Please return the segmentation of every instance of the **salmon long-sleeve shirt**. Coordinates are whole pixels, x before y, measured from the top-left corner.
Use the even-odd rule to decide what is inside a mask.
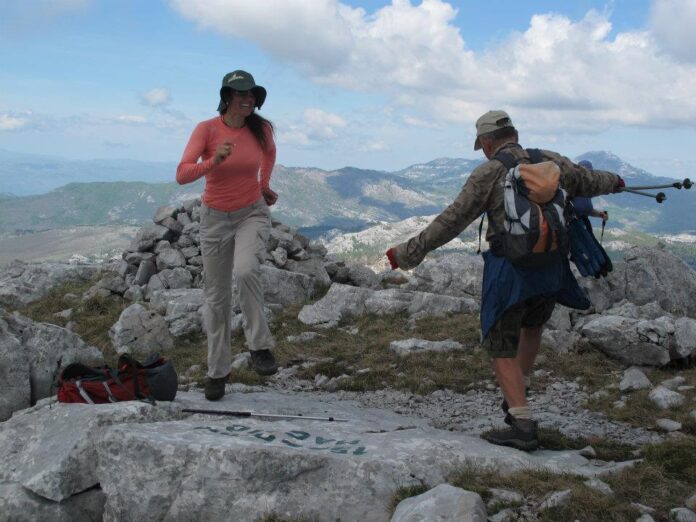
[[[271,128],[265,125],[266,150],[263,150],[247,126],[237,129],[226,126],[221,116],[199,123],[193,131],[177,169],[176,179],[179,184],[191,183],[204,176],[206,180],[202,201],[208,206],[217,210],[228,212],[247,207],[261,198],[261,187],[268,188],[276,156],[276,150]],[[226,142],[234,144],[229,156],[218,165],[213,164],[216,147]]]

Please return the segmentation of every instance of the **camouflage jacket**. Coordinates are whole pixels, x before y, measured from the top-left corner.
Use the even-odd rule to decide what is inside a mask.
[[[456,199],[421,232],[406,242],[394,247],[394,256],[400,268],[409,269],[419,265],[427,253],[445,244],[455,238],[471,223],[485,212],[489,221],[486,239],[491,242],[495,235],[495,230],[503,230],[505,216],[503,188],[506,173],[506,169],[500,161],[490,160],[477,167],[471,174]],[[540,150],[545,161],[552,161],[558,165],[561,171],[560,184],[570,197],[580,196],[589,197],[612,193],[618,185],[619,177],[611,172],[596,170],[591,171],[552,151]],[[498,150],[512,154],[517,159],[528,160],[528,153],[517,143],[507,143]]]

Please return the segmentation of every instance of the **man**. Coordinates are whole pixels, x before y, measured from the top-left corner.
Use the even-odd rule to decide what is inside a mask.
[[[418,265],[427,253],[445,244],[457,236],[473,221],[485,212],[490,220],[486,237],[492,249],[484,253],[484,275],[481,310],[482,339],[492,358],[494,371],[504,397],[502,406],[509,428],[492,432],[483,436],[491,443],[509,446],[528,451],[538,447],[537,426],[526,400],[526,382],[540,346],[542,327],[550,317],[556,302],[579,308],[587,308],[589,304],[570,271],[566,257],[542,269],[518,267],[494,252],[499,251],[496,232],[504,230],[505,215],[503,190],[507,169],[495,156],[500,153],[513,157],[518,163],[531,163],[528,152],[518,144],[518,133],[507,113],[497,110],[488,112],[477,120],[474,150],[482,149],[488,160],[473,171],[456,199],[418,235],[386,252],[393,268],[411,269]],[[560,170],[560,185],[572,196],[590,197],[614,192],[623,185],[623,180],[613,173],[597,170],[591,171],[554,152],[540,150],[541,160],[555,163]]]

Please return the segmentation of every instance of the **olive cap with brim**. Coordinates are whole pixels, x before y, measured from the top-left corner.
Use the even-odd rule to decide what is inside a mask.
[[[505,127],[514,127],[514,126],[509,116],[505,111],[499,110],[493,110],[487,112],[477,120],[476,125],[477,135],[474,146],[474,150],[477,150],[481,149],[480,137]]]
[[[240,70],[236,70],[225,75],[222,81],[222,85],[220,91],[220,102],[218,108],[218,112],[222,111],[226,109],[226,104],[224,100],[224,96],[225,89],[231,89],[239,91],[252,91],[255,98],[255,106],[260,109],[266,98],[267,92],[265,88],[256,84],[252,75],[246,71]]]

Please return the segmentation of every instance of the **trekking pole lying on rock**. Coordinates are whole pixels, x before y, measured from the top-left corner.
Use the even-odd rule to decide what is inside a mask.
[[[201,409],[182,409],[182,412],[187,413],[193,413],[215,415],[238,417],[255,417],[264,418],[287,419],[291,419],[314,420],[330,422],[348,422],[348,419],[340,419],[332,417],[313,417],[301,415],[286,415],[261,413],[246,411],[211,410]]]
[[[657,203],[661,203],[667,199],[665,194],[662,191],[656,194],[652,194],[633,189],[627,188],[628,187],[623,187],[618,191],[622,192],[626,192],[643,196],[654,198],[656,199]]]
[[[676,182],[669,184],[655,185],[637,186],[633,186],[625,187],[626,189],[639,190],[655,189],[666,188],[675,188],[680,190],[683,188],[688,190],[694,185],[689,178],[685,178],[682,182]]]

